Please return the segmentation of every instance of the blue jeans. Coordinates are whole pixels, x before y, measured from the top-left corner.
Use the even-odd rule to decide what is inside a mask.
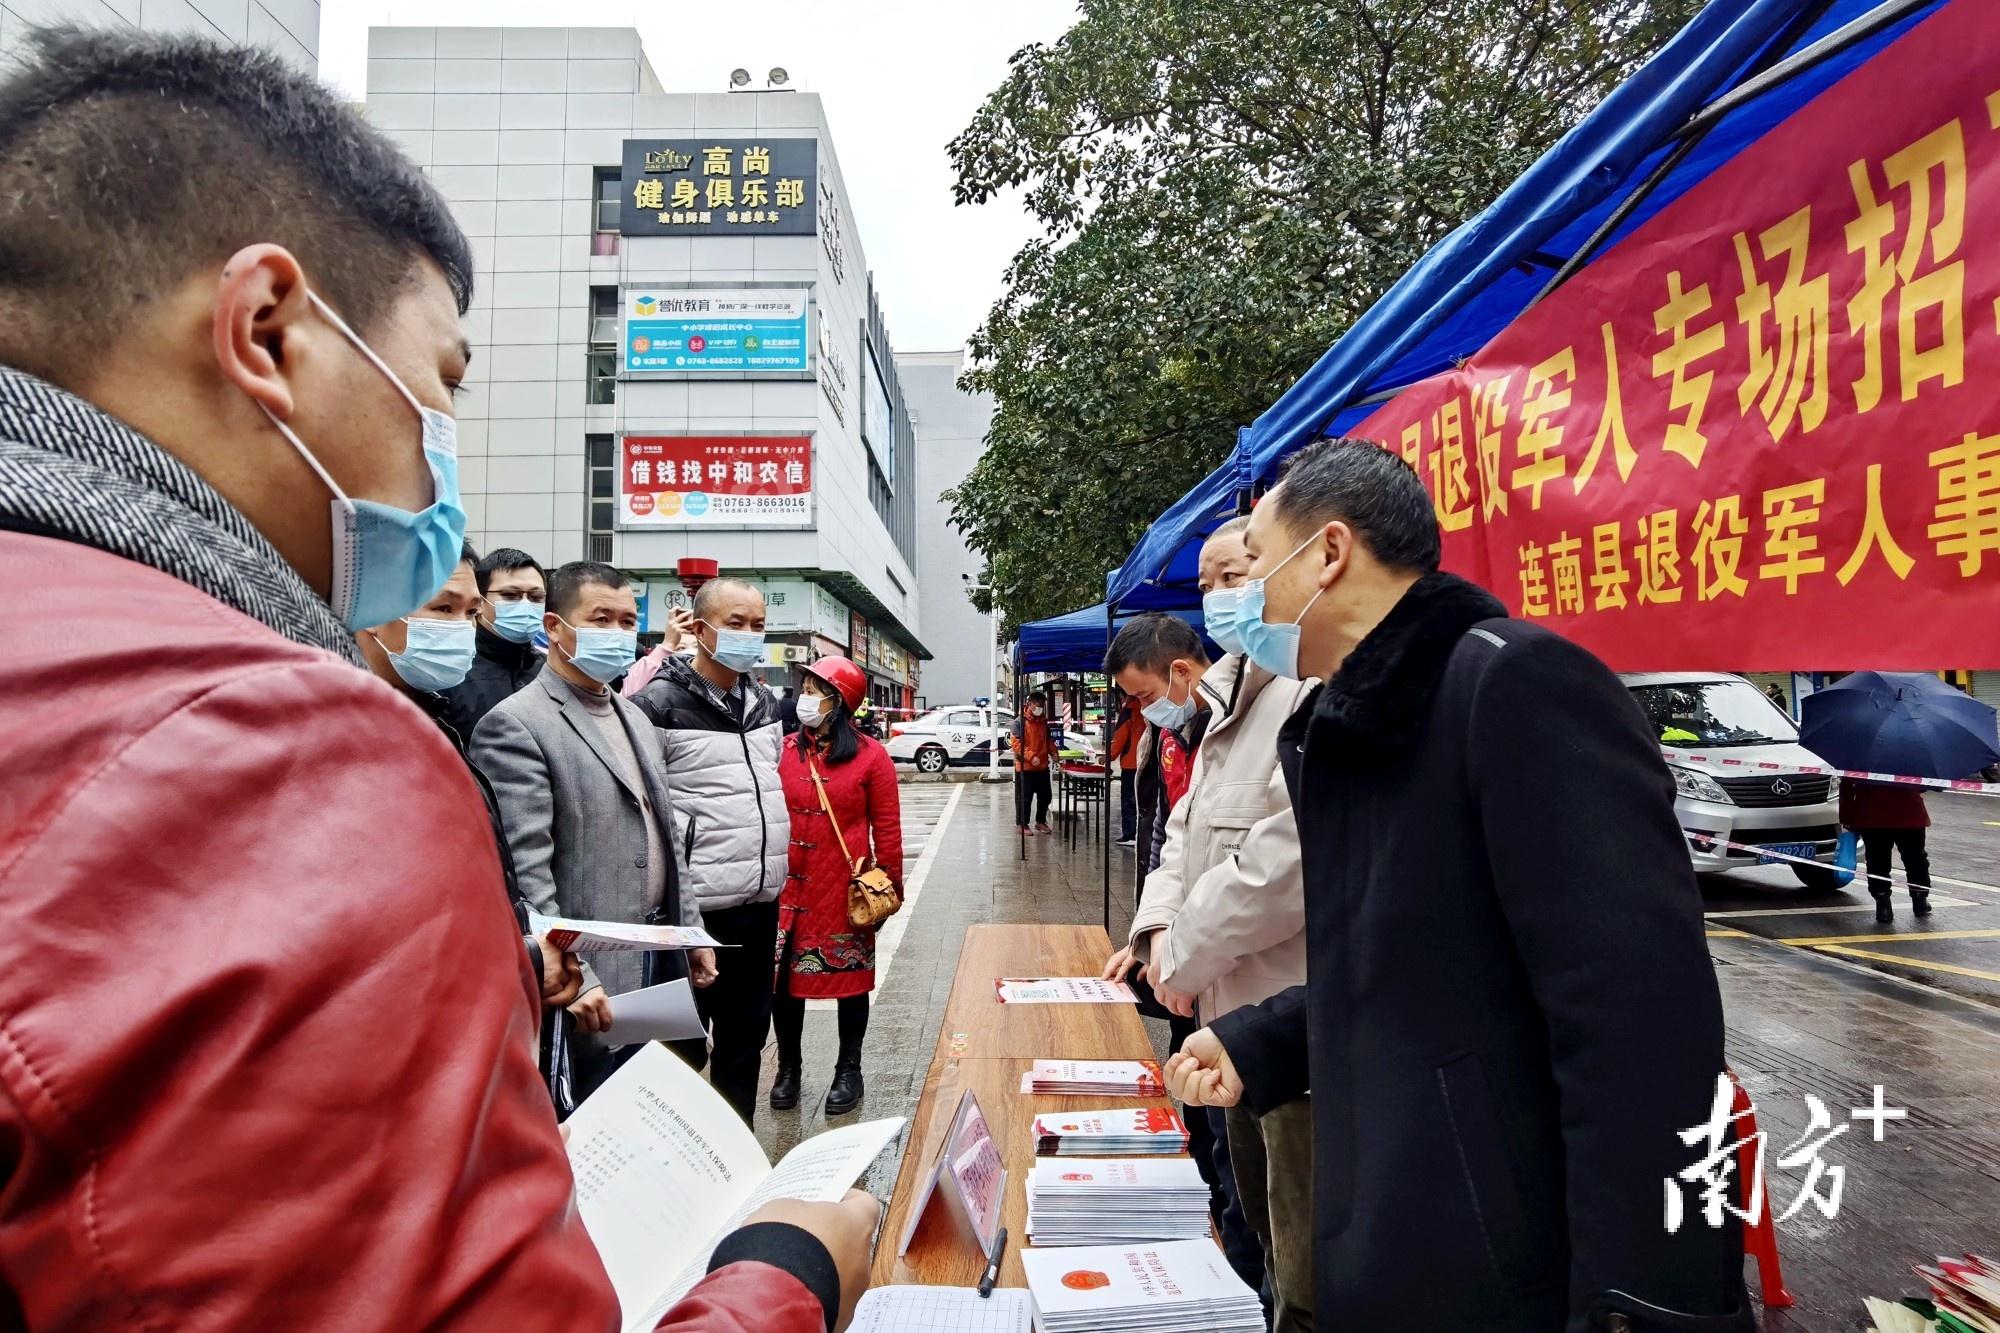
[[[1136,835],[1136,820],[1135,773],[1129,769],[1119,772],[1119,783],[1121,819],[1119,841],[1132,841]]]

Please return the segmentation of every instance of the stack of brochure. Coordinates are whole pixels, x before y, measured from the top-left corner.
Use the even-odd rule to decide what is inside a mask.
[[[1028,1248],[1020,1255],[1038,1311],[1037,1328],[1044,1333],[1262,1333],[1266,1326],[1258,1296],[1228,1266],[1220,1249],[1210,1240],[1183,1240],[1143,1246]]]
[[[1155,1061],[1112,1061],[1036,1060],[1031,1071],[1023,1076],[1022,1092],[1047,1095],[1076,1095],[1162,1097],[1165,1091],[1161,1068]]]
[[[1178,1112],[1168,1107],[1111,1108],[1039,1115],[1033,1125],[1038,1157],[1072,1156],[1101,1157],[1162,1156],[1185,1155],[1188,1148],[1188,1131]]]
[[[1027,1182],[1028,1233],[1036,1246],[1106,1245],[1210,1237],[1209,1192],[1192,1158],[1154,1160],[1037,1161]]]

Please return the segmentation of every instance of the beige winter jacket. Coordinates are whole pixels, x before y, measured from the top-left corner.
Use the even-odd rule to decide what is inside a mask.
[[[1315,684],[1280,679],[1232,654],[1214,664],[1198,685],[1214,714],[1196,753],[1189,790],[1170,816],[1161,863],[1148,877],[1129,937],[1140,954],[1159,957],[1163,982],[1197,996],[1199,1019],[1206,1024],[1237,1008],[1256,1003],[1307,979],[1300,841],[1277,753],[1278,732]],[[1238,671],[1248,673],[1236,692]]]

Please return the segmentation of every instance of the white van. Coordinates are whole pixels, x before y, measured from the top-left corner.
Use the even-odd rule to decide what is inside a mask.
[[[1700,766],[1667,761],[1677,787],[1676,809],[1697,872],[1721,872],[1775,862],[1770,853],[1807,858],[1823,864],[1790,866],[1802,884],[1813,890],[1838,888],[1840,878],[1833,866],[1839,833],[1837,777],[1798,771],[1824,762],[1800,745],[1794,721],[1743,676],[1725,673],[1628,673],[1621,677],[1644,711],[1663,749],[1704,758]],[[1718,840],[1738,843],[1756,850],[1720,846]],[[1720,764],[1723,759],[1746,761],[1744,767]]]

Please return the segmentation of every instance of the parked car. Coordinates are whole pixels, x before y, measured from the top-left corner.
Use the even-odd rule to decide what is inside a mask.
[[[923,773],[938,773],[953,765],[985,766],[994,726],[992,709],[970,705],[935,708],[918,718],[891,724],[885,746],[894,761],[914,764]],[[1005,737],[1015,718],[1011,709],[999,708],[1000,764],[1011,767],[1012,757]]]
[[[1664,750],[1705,759],[1700,765],[1667,761],[1677,787],[1676,808],[1697,872],[1721,872],[1776,862],[1772,853],[1811,859],[1819,865],[1788,864],[1807,889],[1831,890],[1842,882],[1833,865],[1839,836],[1837,779],[1799,770],[1824,762],[1799,744],[1796,724],[1747,679],[1729,673],[1629,673],[1622,678],[1648,718]],[[1726,840],[1759,850],[1720,846]]]

